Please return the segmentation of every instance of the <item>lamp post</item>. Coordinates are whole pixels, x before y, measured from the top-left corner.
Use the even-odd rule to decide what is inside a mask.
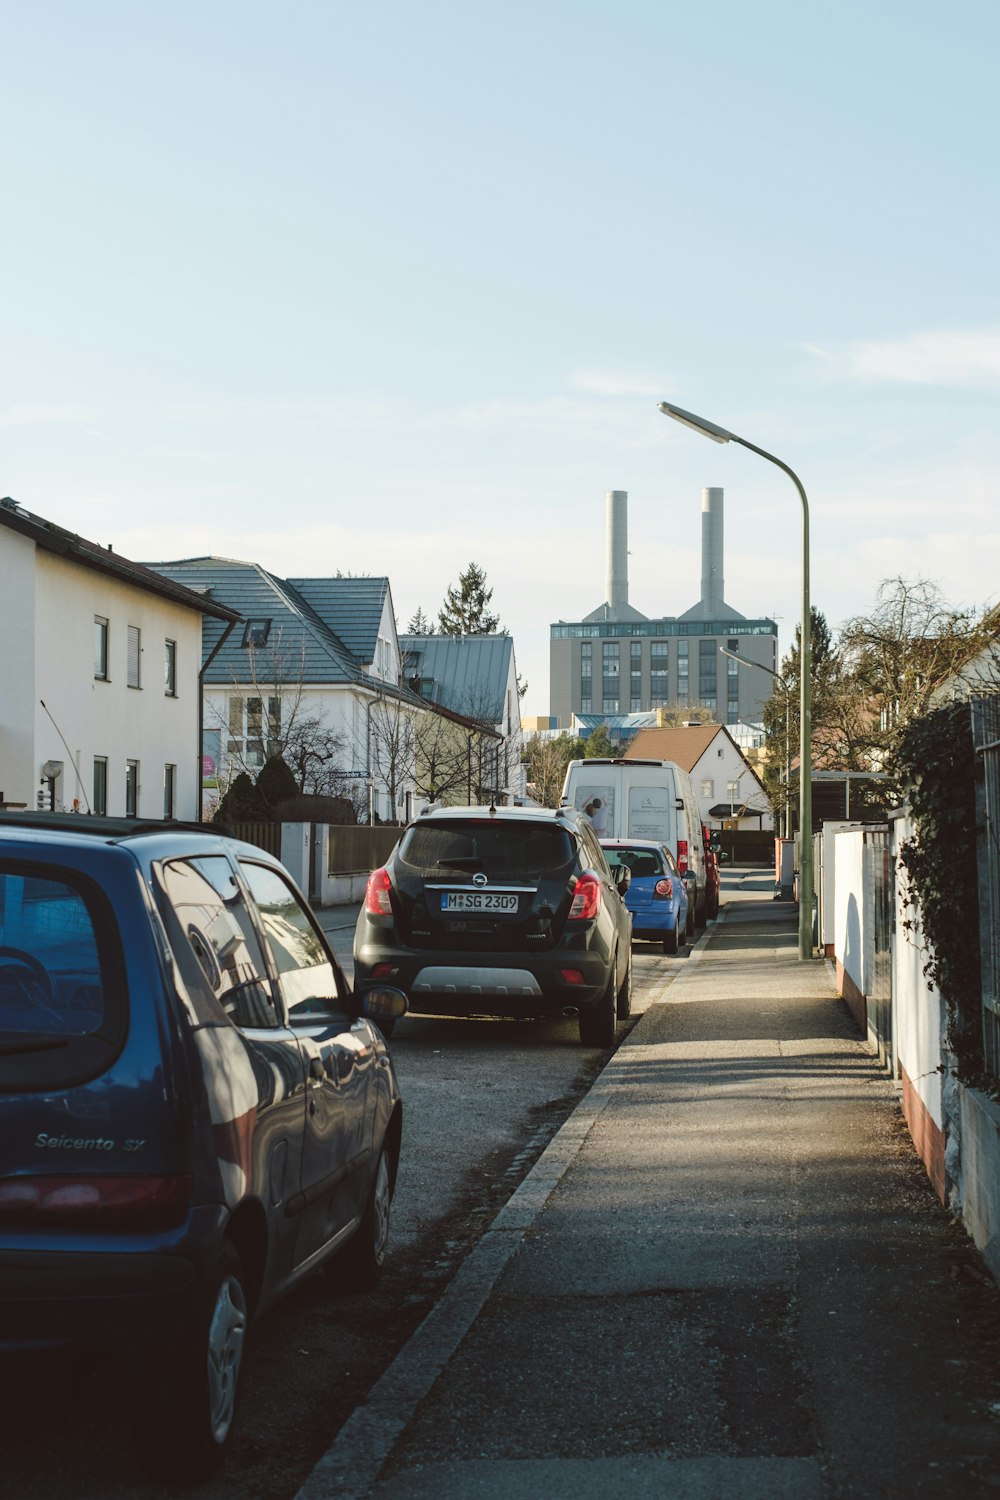
[[[789,476],[798,491],[802,506],[802,592],[800,661],[799,907],[799,956],[802,961],[813,957],[812,930],[813,871],[812,864],[811,729],[811,619],[809,585],[809,511],[805,490],[795,472],[780,459],[727,429],[667,402],[659,402],[658,409],[664,414],[720,444],[735,442],[773,463]]]
[[[780,684],[785,696],[785,771],[786,799],[784,811],[785,817],[785,837],[791,836],[791,819],[789,797],[790,775],[790,705],[789,688],[782,675],[760,663],[752,662],[720,646],[719,650],[721,654],[745,666],[761,670],[775,678]]]

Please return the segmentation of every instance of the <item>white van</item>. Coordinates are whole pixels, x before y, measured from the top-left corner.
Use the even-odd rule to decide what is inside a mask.
[[[599,838],[615,839],[641,838],[662,841],[675,855],[682,873],[691,871],[696,879],[695,922],[700,928],[706,922],[706,866],[700,810],[691,776],[676,764],[665,760],[593,759],[574,760],[568,763],[561,801],[588,815]]]

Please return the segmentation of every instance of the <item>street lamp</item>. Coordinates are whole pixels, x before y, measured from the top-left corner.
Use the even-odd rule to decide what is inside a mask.
[[[785,818],[785,837],[791,836],[791,821],[789,795],[790,778],[790,706],[789,687],[780,673],[760,663],[750,661],[725,648],[719,648],[721,654],[745,666],[761,670],[775,678],[780,684],[785,696],[785,783],[786,787]]]
[[[805,960],[813,957],[812,928],[813,871],[812,866],[811,728],[811,618],[809,588],[809,514],[806,493],[799,479],[792,469],[780,459],[730,431],[668,402],[659,402],[658,409],[664,414],[720,444],[735,442],[773,463],[789,476],[798,491],[802,506],[802,589],[800,667],[799,908],[799,958]]]

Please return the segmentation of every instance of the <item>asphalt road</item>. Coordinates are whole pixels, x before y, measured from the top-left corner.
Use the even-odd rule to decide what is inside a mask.
[[[232,1451],[222,1477],[197,1492],[207,1500],[277,1500],[294,1495],[321,1453],[434,1303],[458,1266],[595,1078],[610,1054],[580,1046],[576,1022],[467,1021],[407,1016],[397,1027],[391,1046],[405,1100],[404,1149],[393,1213],[389,1266],[377,1291],[366,1296],[336,1297],[319,1274],[271,1312],[253,1331],[244,1365],[241,1406]],[[0,1421],[4,1458],[4,1491],[20,1500],[158,1500],[171,1492],[146,1476],[131,1439],[127,1397],[106,1370],[41,1367],[4,1373],[5,1400]],[[641,1014],[649,992],[682,971],[687,957],[667,958],[653,945],[635,945],[633,1013]],[[329,909],[320,914],[350,978],[351,910]]]

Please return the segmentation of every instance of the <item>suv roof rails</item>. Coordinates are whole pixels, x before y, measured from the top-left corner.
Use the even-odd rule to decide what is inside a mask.
[[[181,820],[156,820],[40,810],[22,810],[0,809],[0,826],[6,826],[88,834],[105,834],[119,837],[177,831],[194,832],[210,836],[234,837],[228,825],[189,822]]]

